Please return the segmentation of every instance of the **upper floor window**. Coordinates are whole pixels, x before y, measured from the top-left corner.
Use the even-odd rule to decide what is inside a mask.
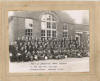
[[[44,14],[43,16],[42,14],[41,21],[56,21],[56,18],[51,14]]]
[[[56,18],[51,14],[45,14],[41,16],[41,29],[47,29],[45,28],[50,29],[56,29]]]
[[[25,29],[32,29],[33,25],[33,19],[25,19]]]
[[[25,19],[25,35],[28,36],[32,36],[33,24],[33,20],[31,19]]]
[[[56,22],[57,24],[56,19],[56,17],[54,15],[47,13],[41,16],[41,30],[43,31],[44,30],[46,32],[41,32],[41,37],[44,37],[45,34],[45,38],[48,38],[46,39],[51,38],[55,38],[56,36],[56,31],[57,27]],[[43,33],[44,33],[44,34],[43,35]]]
[[[56,29],[56,23],[52,23],[52,29]]]
[[[47,22],[47,28],[51,28],[51,23],[49,22]]]

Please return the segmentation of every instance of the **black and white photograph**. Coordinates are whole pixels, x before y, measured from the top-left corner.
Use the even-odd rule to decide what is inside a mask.
[[[90,36],[89,31],[89,10],[42,10],[38,11],[8,11],[8,16],[9,36],[9,72],[13,73],[16,72],[89,72],[89,66],[90,48],[89,41]]]

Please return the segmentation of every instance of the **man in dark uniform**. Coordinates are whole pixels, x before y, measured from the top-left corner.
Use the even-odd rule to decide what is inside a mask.
[[[9,48],[10,60],[12,63],[14,61],[15,53],[15,48],[13,44],[13,42],[11,42],[11,45],[10,43]]]

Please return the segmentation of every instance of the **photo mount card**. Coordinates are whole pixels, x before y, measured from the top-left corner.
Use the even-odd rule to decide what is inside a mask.
[[[97,12],[99,13],[98,8],[99,10],[99,6],[95,7],[93,7],[97,4],[91,2],[85,3],[78,2],[74,3],[66,2],[57,2],[59,3],[48,2],[42,3],[36,2],[29,4],[31,2],[27,3],[12,3],[5,4],[5,6],[2,10],[2,13],[3,19],[2,23],[6,23],[2,26],[3,35],[2,39],[4,40],[2,45],[6,47],[4,48],[3,49],[4,54],[3,58],[6,58],[2,61],[4,61],[3,67],[3,77],[4,81],[14,81],[12,80],[21,81],[31,80],[30,81],[36,80],[38,81],[43,80],[47,81],[48,80],[60,81],[60,80],[64,81],[68,80],[69,81],[77,81],[75,80],[81,81],[85,80],[90,81],[97,81],[98,77],[97,79],[96,73],[100,74],[96,71],[98,70],[96,66],[97,66],[95,60],[98,60],[95,58],[97,54],[95,52],[96,49],[94,44],[96,44],[99,42],[94,40],[97,35],[98,34],[94,35],[94,31],[98,30],[97,27],[98,22],[95,23],[96,19],[97,18],[99,21],[99,14],[98,15],[98,19],[96,16]],[[76,69],[80,67],[74,66],[69,68],[69,70],[66,68],[64,69],[62,65],[66,66],[64,65],[71,63],[76,64],[77,62],[74,63],[72,62],[73,60],[78,59],[82,59],[85,57],[74,57],[76,58],[72,57],[69,58],[67,54],[66,58],[65,55],[62,55],[62,52],[64,52],[64,49],[63,49],[56,51],[56,50],[52,52],[56,52],[60,51],[61,53],[61,55],[59,55],[59,53],[52,55],[50,60],[50,56],[46,57],[47,55],[45,50],[42,51],[41,52],[39,48],[37,53],[36,51],[35,54],[43,52],[43,57],[41,56],[37,56],[34,58],[34,53],[33,55],[30,59],[30,57],[33,52],[30,54],[29,52],[24,56],[28,57],[26,55],[30,55],[29,56],[28,60],[27,58],[23,60],[22,54],[18,52],[16,55],[18,55],[18,58],[15,57],[13,60],[12,55],[14,55],[10,52],[14,51],[15,54],[15,51],[10,49],[14,46],[10,46],[17,43],[18,43],[18,39],[25,38],[25,37],[22,37],[22,33],[24,35],[30,35],[35,36],[31,38],[33,39],[33,38],[35,39],[31,41],[38,41],[38,43],[35,43],[37,47],[41,42],[41,38],[42,34],[43,36],[41,29],[43,29],[46,31],[45,36],[45,43],[42,42],[44,47],[46,45],[44,44],[50,45],[48,41],[47,43],[48,38],[47,35],[51,38],[53,37],[53,34],[49,34],[56,30],[56,34],[54,36],[59,36],[58,33],[60,33],[61,37],[57,37],[60,39],[65,33],[62,32],[64,32],[68,32],[68,36],[69,39],[75,38],[69,35],[69,30],[65,30],[61,29],[60,32],[57,31],[58,27],[63,28],[60,23],[57,24],[56,22],[60,22],[60,16],[58,17],[55,15],[59,15],[54,12],[59,11],[65,13],[67,12],[65,11],[71,11],[75,14],[73,11],[81,11],[81,10],[85,11],[84,10],[88,11],[88,15],[89,19],[84,20],[86,24],[88,21],[88,32],[86,33],[89,33],[88,37],[89,43],[88,41],[89,46],[88,50],[89,52],[88,59],[89,60],[83,59],[87,62],[84,63],[88,62],[87,66],[81,66],[81,68],[86,68],[84,71],[79,69],[77,71]],[[33,16],[31,17],[31,12],[35,12],[34,13],[38,12],[39,11],[44,12],[39,16],[37,17],[40,19],[35,18],[34,14],[32,14]],[[47,22],[44,24],[48,24],[47,23],[50,15],[51,17],[50,23],[49,26],[51,28],[44,28],[48,26],[43,24],[45,23],[43,22]],[[72,23],[68,23],[66,20],[66,22],[61,22],[64,23],[63,25],[69,27],[69,24],[72,24]],[[55,29],[53,30],[53,26],[51,23],[56,23],[56,25],[57,29]],[[56,21],[52,21],[52,16],[56,17],[55,18],[54,20],[57,18],[57,21]],[[41,25],[41,19],[44,14],[45,18],[44,17],[43,21]],[[49,67],[47,66],[51,67],[49,71],[48,68],[44,69],[41,69],[41,68]],[[26,38],[25,41],[30,40],[30,37],[26,37]],[[24,29],[21,30],[21,28],[26,28],[26,31],[22,32]],[[19,15],[19,11],[21,15],[22,13],[21,17],[15,17]],[[21,12],[25,12],[25,15],[28,13],[28,16],[26,16]],[[79,25],[76,21],[73,25]],[[80,38],[78,33],[78,35],[72,34],[79,38]],[[55,41],[59,39],[53,39],[50,41]],[[61,18],[63,17],[63,19],[67,17],[63,15]],[[67,20],[70,20],[71,18],[75,20],[74,17],[72,17]],[[52,44],[51,47],[57,47]],[[47,30],[50,30],[49,33],[47,34]],[[61,39],[59,43],[63,43]],[[67,29],[74,30],[72,29],[74,28],[70,29],[72,26],[69,28]],[[64,62],[64,61],[67,57],[67,61]],[[61,49],[61,47],[58,43],[55,45],[59,45],[60,47]],[[46,63],[44,62],[50,62],[50,64]],[[59,63],[62,67],[60,67],[58,65]],[[23,21],[23,18],[25,18],[25,21]],[[58,67],[54,67],[54,63],[56,66]],[[55,68],[58,70],[53,69],[51,68]],[[80,15],[77,16],[79,17],[78,20],[80,17]],[[14,20],[18,22],[16,22],[12,21]],[[33,29],[32,27],[37,27]],[[29,46],[31,46],[30,44],[27,48],[27,50]],[[17,49],[21,50],[19,47]],[[79,24],[80,21],[82,20],[78,21],[78,22]],[[81,42],[86,39],[83,39]],[[20,27],[19,29],[18,31],[18,27]],[[66,44],[62,44],[60,45],[64,45]],[[33,66],[35,63],[35,67]],[[79,31],[76,32],[80,33]],[[13,24],[10,23],[13,22]],[[67,22],[67,25],[65,23]],[[99,31],[95,32],[98,33],[98,32]],[[75,46],[73,45],[72,45],[73,47]],[[78,63],[80,63],[79,60]],[[53,64],[53,66],[50,65]],[[71,45],[70,43],[69,46]],[[69,53],[72,54],[74,53]],[[42,24],[42,28],[41,26]],[[17,30],[16,28],[17,26]],[[31,32],[32,30],[32,34]],[[17,37],[17,41],[16,39]],[[14,44],[13,42],[14,40]]]

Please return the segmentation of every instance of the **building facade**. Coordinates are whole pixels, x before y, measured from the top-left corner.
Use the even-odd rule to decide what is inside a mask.
[[[87,41],[89,41],[89,25],[77,24],[75,24],[73,19],[67,14],[66,14],[61,11],[30,11],[32,12],[26,11],[16,11],[13,16],[9,17],[9,38],[10,42],[14,41],[18,39],[18,37],[26,36],[27,37],[32,37],[34,39],[43,39],[41,40],[53,38],[62,39],[75,39],[79,40],[79,42],[81,41],[86,44],[87,44]]]

